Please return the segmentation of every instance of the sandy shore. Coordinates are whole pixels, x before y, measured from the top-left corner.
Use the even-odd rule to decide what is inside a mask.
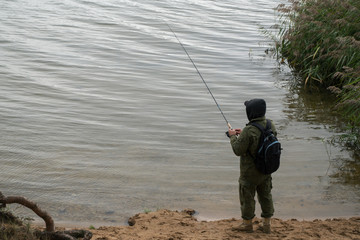
[[[340,218],[323,220],[301,221],[295,219],[289,220],[283,220],[274,218],[272,221],[272,234],[265,234],[257,229],[260,224],[260,219],[255,219],[254,233],[242,233],[232,229],[242,223],[240,219],[227,219],[215,221],[199,221],[191,215],[191,210],[185,210],[180,212],[167,210],[159,210],[155,212],[137,214],[129,219],[130,226],[118,226],[114,227],[104,226],[91,231],[93,235],[92,239],[99,240],[152,239],[165,240],[196,239],[210,240],[229,239],[326,239],[360,239],[360,217],[354,217],[346,219]]]

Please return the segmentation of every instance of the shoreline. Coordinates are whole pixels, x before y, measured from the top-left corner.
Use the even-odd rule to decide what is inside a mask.
[[[315,219],[311,220],[288,219],[272,218],[272,233],[268,234],[262,233],[258,228],[261,224],[261,218],[254,218],[254,233],[247,233],[235,231],[234,228],[241,224],[242,220],[237,218],[224,219],[211,221],[198,220],[194,215],[195,211],[191,209],[187,209],[180,211],[162,209],[153,212],[139,213],[129,218],[129,225],[100,226],[94,229],[85,229],[91,231],[94,236],[90,239],[99,240],[144,239],[197,239],[201,240],[216,239],[305,239],[360,239],[360,216],[340,218]],[[57,230],[72,229],[79,229],[73,226],[69,227],[59,227],[58,225]]]
[[[85,221],[75,221],[77,220],[69,221],[57,221],[54,219],[56,227],[68,229],[81,228],[89,228],[89,226],[93,226],[97,228],[105,226],[106,227],[125,227],[129,226],[128,220],[136,215],[152,213],[160,211],[165,210],[173,212],[180,212],[185,211],[180,209],[160,209],[147,212],[141,212],[135,213],[131,216],[128,217],[121,222],[113,222],[105,221],[101,222]],[[317,216],[309,216],[305,217],[301,216],[284,216],[275,214],[273,217],[275,219],[281,219],[282,221],[286,221],[296,219],[299,221],[313,221],[317,220],[324,221],[331,219],[347,219],[360,217],[360,215],[352,214],[354,215],[339,215]],[[225,220],[230,219],[236,219],[241,220],[241,215],[240,210],[236,217],[228,216],[222,216],[224,215],[216,216],[207,214],[203,214],[196,211],[192,216],[196,221],[201,222],[213,222]],[[44,221],[38,217],[36,220],[32,221],[33,225],[40,227],[44,226]],[[260,214],[257,214],[256,219],[260,219]]]

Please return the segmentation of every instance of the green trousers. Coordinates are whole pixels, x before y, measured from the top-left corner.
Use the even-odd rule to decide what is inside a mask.
[[[259,202],[261,206],[262,214],[261,212],[261,217],[265,218],[269,218],[273,216],[274,210],[271,191],[272,187],[272,179],[270,175],[263,180],[256,183],[252,183],[242,179],[239,182],[239,192],[240,202],[241,208],[242,218],[246,220],[252,220],[255,216],[255,193],[257,193],[257,197]]]

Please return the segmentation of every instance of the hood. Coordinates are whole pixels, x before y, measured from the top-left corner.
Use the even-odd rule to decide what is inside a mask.
[[[244,105],[246,106],[246,110],[247,116],[249,121],[253,120],[253,119],[265,116],[266,110],[266,103],[264,99],[251,99],[253,100],[245,101]]]

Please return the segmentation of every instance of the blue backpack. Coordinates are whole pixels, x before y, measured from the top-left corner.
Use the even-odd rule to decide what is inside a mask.
[[[280,157],[282,148],[280,143],[274,134],[271,128],[271,121],[267,119],[267,123],[265,128],[259,124],[254,122],[248,123],[258,128],[261,132],[261,134],[254,162],[255,162],[256,167],[261,173],[266,174],[270,174],[274,172],[279,168],[280,164]]]

